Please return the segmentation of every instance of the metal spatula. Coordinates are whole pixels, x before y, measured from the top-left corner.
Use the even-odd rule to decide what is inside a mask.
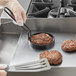
[[[43,59],[32,62],[19,64],[10,66],[8,64],[7,66],[4,70],[8,72],[10,71],[21,72],[37,72],[49,70],[51,69],[51,67],[47,59],[45,58]]]

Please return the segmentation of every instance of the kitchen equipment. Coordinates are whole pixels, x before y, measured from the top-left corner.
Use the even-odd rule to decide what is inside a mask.
[[[30,14],[31,16],[32,14],[33,19],[34,17],[41,18],[47,18],[47,16],[50,10],[55,8],[57,7],[52,7],[53,5],[52,1],[48,0],[50,2],[46,2],[46,0],[37,1],[37,0],[30,3],[32,4],[30,5],[35,6],[33,9],[33,11],[28,13],[28,18]],[[38,10],[36,11],[34,11],[34,8],[36,7]],[[31,10],[32,10],[32,9],[31,8]]]
[[[26,73],[28,72],[22,73],[20,72],[8,73],[8,76],[26,76],[24,75],[29,76],[48,76],[46,75],[51,76],[49,75],[56,76],[67,76],[65,75],[70,76],[76,76],[76,52],[71,53],[67,53],[63,51],[62,52],[61,45],[64,40],[71,39],[75,39],[76,29],[76,19],[75,17],[65,18],[50,18],[52,19],[44,18],[38,18],[34,17],[36,18],[30,18],[30,19],[28,18],[26,24],[27,25],[31,28],[33,34],[34,33],[39,31],[43,31],[48,32],[54,35],[55,39],[55,46],[51,49],[50,49],[47,51],[55,50],[55,49],[62,53],[63,57],[63,62],[59,65],[53,66],[51,70],[46,72],[44,71],[45,72],[31,73]],[[39,59],[39,55],[42,51],[46,51],[45,50],[41,50],[41,51],[34,49],[31,47],[29,42],[28,41],[28,37],[27,39],[28,33],[23,31],[23,33],[22,33],[18,42],[18,43],[15,54],[14,55],[12,60],[11,61],[11,65],[24,62],[26,61],[26,63],[32,61],[38,60]],[[30,1],[28,0],[24,1],[26,2],[23,2],[24,4],[25,9],[27,5],[26,1]],[[31,0],[34,1],[41,1],[39,0]],[[23,1],[21,0],[20,0],[21,2]],[[10,23],[9,26],[11,25]],[[54,0],[56,1],[58,0]],[[66,0],[68,1],[70,0]],[[31,8],[30,10],[32,10]],[[28,17],[28,15],[26,16]]]
[[[63,18],[70,17],[75,17],[71,15],[72,16],[69,15],[67,11],[68,9],[68,8],[73,10],[75,13],[75,9],[76,7],[74,3],[71,3],[71,0],[67,1],[69,0],[56,0],[58,1],[50,0],[39,0],[41,1],[35,0],[31,0],[31,2],[29,6],[27,14],[27,18]],[[33,13],[37,12],[36,13],[41,10],[44,10],[44,13],[41,13],[44,15],[39,14],[38,16],[34,16]],[[50,9],[50,14],[48,11],[45,15],[45,11],[47,11],[43,9],[47,7],[51,8]],[[39,11],[34,11],[33,8],[34,10],[34,5],[38,10]],[[31,15],[33,16],[29,17],[29,13],[30,15],[33,14]],[[75,2],[75,1],[74,0],[74,2]],[[57,3],[56,4],[56,2],[57,2]]]
[[[47,17],[47,15],[50,10],[51,9],[47,7],[42,10],[38,11],[34,13],[29,13],[28,16],[32,16],[40,18],[38,17],[45,17],[43,18]]]
[[[26,26],[26,27],[28,29],[29,32],[28,32],[28,39],[30,42],[33,48],[35,48],[35,49],[49,49],[49,48],[52,48],[54,46],[54,43],[55,43],[55,39],[54,39],[54,36],[49,33],[46,33],[46,32],[39,32],[39,33],[34,33],[34,34],[31,34],[31,31],[30,28],[27,25],[24,24],[24,26]],[[47,45],[38,45],[31,42],[30,38],[31,39],[31,38],[33,35],[36,35],[41,33],[45,33],[49,35],[53,38],[52,42]],[[9,8],[5,7],[5,11],[16,22],[13,12]],[[11,13],[11,15],[7,12],[7,10]],[[24,29],[24,31],[27,30],[22,26],[23,29]],[[48,9],[48,8],[45,8]],[[8,9],[6,10],[6,9]]]
[[[75,0],[71,0],[72,5],[73,4],[76,4],[76,1]]]
[[[42,2],[32,2],[32,5],[36,7],[38,10],[38,11],[30,13],[29,15],[28,13],[28,17],[30,15],[37,17],[41,17],[46,18],[49,11],[50,11],[51,7],[53,4],[50,0],[50,2],[47,2],[43,0],[40,1]]]
[[[47,59],[45,58],[43,59],[32,62],[28,63],[24,63],[11,66],[7,65],[4,70],[8,72],[11,70],[9,69],[13,69],[13,71],[18,71],[22,72],[20,71],[25,72],[36,72],[50,70],[51,68],[51,67]]]
[[[69,10],[69,13],[70,17],[76,17],[76,12],[72,10]]]
[[[58,9],[56,8],[57,9],[52,9],[48,14],[48,18],[52,18],[56,18],[58,14]],[[51,16],[52,17],[50,17],[50,16]]]
[[[64,0],[60,0],[60,7],[58,9],[58,13],[57,17],[59,18],[64,17],[64,16],[66,12],[65,5],[66,7],[65,3],[66,5],[66,1]]]
[[[53,5],[53,3],[47,2],[49,3],[41,2],[32,2],[32,5],[33,3],[36,7],[37,4],[37,6],[48,7]]]
[[[68,6],[73,7],[74,11],[76,11],[76,4],[68,4]]]
[[[52,0],[42,0],[45,2],[52,2]]]
[[[31,37],[29,37],[29,39],[33,48],[40,50],[43,50],[52,48],[54,46],[55,42],[54,36],[52,34],[45,32],[39,32],[37,33],[35,33],[31,35]],[[53,38],[52,42],[46,45],[41,45],[35,44],[31,42],[31,38],[33,35],[36,35],[41,33],[44,33],[49,35]]]

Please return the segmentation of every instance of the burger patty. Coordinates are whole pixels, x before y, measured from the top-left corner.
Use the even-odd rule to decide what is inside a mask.
[[[43,33],[39,33],[41,34],[33,35],[30,39],[30,41],[35,44],[40,45],[45,45],[50,44],[53,40],[53,39],[49,34]]]
[[[60,64],[62,61],[62,57],[61,53],[56,50],[52,50],[54,51],[45,51],[41,53],[40,54],[40,59],[45,58],[47,58],[50,64],[55,64],[53,65]]]
[[[75,51],[76,51],[76,41],[74,40],[67,40],[63,42],[61,47],[62,49],[62,50],[70,52]]]

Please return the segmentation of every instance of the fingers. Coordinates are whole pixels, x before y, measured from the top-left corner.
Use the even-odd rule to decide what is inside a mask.
[[[18,25],[23,26],[23,21],[21,13],[22,12],[17,9],[15,9],[12,11],[15,17],[16,21]]]
[[[1,66],[0,69],[1,70],[5,68]]]
[[[23,21],[24,24],[26,21],[26,15],[24,9],[21,13]]]
[[[26,15],[24,10],[20,11],[16,12],[15,10],[14,16],[15,14],[15,18],[17,22],[20,26],[23,26],[23,23],[27,22],[26,21]]]
[[[15,16],[17,16],[16,19],[17,22],[19,26],[23,26],[23,21],[21,13],[19,13]]]
[[[0,70],[0,76],[6,76],[7,74],[8,73],[3,70]]]
[[[8,73],[3,70],[4,69],[8,66],[4,64],[0,64],[0,76],[6,76],[7,74]]]
[[[20,19],[19,16],[19,11],[18,10],[14,8],[13,10],[12,8],[12,11],[14,15],[17,22],[18,23]]]

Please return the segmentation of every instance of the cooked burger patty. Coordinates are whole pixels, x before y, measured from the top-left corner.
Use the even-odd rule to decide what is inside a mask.
[[[53,39],[49,34],[43,33],[39,33],[41,34],[33,35],[30,39],[30,41],[35,44],[40,45],[46,45],[52,42],[53,40]]]
[[[52,50],[54,51],[45,51],[41,53],[40,54],[40,59],[45,58],[47,58],[50,64],[55,64],[53,65],[58,64],[60,64],[62,61],[62,57],[61,53],[56,50]]]
[[[61,47],[62,49],[63,50],[69,52],[76,51],[76,41],[74,40],[67,40],[63,42]]]

